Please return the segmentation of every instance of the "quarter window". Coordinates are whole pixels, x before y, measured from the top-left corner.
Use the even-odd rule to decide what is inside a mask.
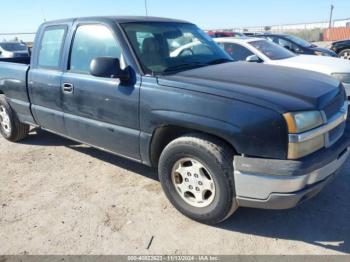
[[[42,38],[39,52],[38,65],[42,67],[51,67],[55,68],[59,67],[60,60],[62,47],[64,42],[66,31],[66,27],[52,27],[47,29],[44,33]]]
[[[70,66],[70,70],[76,72],[89,73],[91,61],[95,58],[100,57],[108,57],[121,58],[121,48],[117,43],[110,30],[106,26],[100,25],[83,25],[78,27],[75,36],[71,52]]]

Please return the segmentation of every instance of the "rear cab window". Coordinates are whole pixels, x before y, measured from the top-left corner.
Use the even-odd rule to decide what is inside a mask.
[[[38,66],[46,68],[59,68],[62,55],[61,55],[67,32],[67,26],[51,26],[46,28],[43,34],[40,45],[38,56]]]

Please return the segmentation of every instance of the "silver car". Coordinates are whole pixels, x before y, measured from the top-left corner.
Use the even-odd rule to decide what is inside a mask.
[[[19,42],[0,42],[0,58],[8,58],[25,57],[29,57],[29,51],[27,45],[23,43]]]

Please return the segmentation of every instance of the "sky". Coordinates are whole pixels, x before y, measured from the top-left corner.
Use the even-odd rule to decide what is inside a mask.
[[[265,26],[279,24],[283,24],[325,21],[329,19],[330,7],[332,3],[335,7],[334,12],[334,19],[346,18],[350,18],[350,0],[314,0],[310,1],[302,0],[189,0],[147,0],[148,4],[149,15],[182,19],[190,21],[204,29],[227,28],[234,28],[254,26]],[[144,0],[30,0],[1,0],[0,11],[0,34],[12,32],[35,32],[40,23],[46,20],[50,20],[73,17],[88,16],[111,15],[145,15],[145,9]]]

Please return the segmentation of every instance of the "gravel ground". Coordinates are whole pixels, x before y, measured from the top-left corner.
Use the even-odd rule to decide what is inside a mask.
[[[12,144],[0,138],[0,254],[57,254],[61,255],[70,254],[309,254],[350,254],[350,160],[344,170],[320,195],[297,208],[286,211],[272,211],[248,209],[241,209],[228,221],[216,227],[207,226],[191,221],[180,214],[169,204],[161,190],[155,170],[59,137],[45,132],[34,133],[21,144]]]

